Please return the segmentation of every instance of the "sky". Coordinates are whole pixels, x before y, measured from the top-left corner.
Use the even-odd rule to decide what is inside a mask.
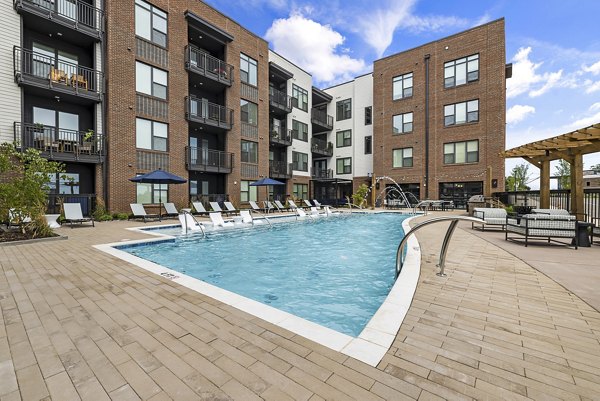
[[[600,34],[597,23],[600,7],[599,0],[494,0],[456,0],[450,1],[428,0],[372,0],[366,1],[338,0],[207,0],[205,1],[253,32],[269,41],[270,48],[312,74],[316,87],[325,88],[371,71],[374,60],[430,42],[499,18],[505,17],[506,43],[506,61],[513,64],[513,76],[507,83],[506,149],[534,141],[562,134],[600,122]],[[584,156],[584,169],[600,163],[600,153]],[[506,175],[517,164],[526,163],[523,159],[506,159]],[[532,188],[539,188],[539,170],[531,166]],[[553,164],[551,175],[556,172]]]

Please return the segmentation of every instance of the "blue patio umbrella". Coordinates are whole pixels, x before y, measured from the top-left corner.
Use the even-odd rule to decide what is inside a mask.
[[[129,179],[130,181],[138,183],[159,184],[182,184],[187,182],[187,180],[183,178],[169,172],[160,169]],[[159,204],[162,205],[162,199],[161,200],[162,191],[159,191]],[[159,216],[161,211],[162,206],[159,209]]]
[[[272,179],[268,177],[265,177],[255,182],[248,184],[251,186],[261,186],[280,185],[286,185],[285,183]],[[268,198],[268,189],[267,191],[267,200]]]

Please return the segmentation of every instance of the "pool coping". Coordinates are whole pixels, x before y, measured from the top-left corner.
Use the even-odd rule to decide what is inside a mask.
[[[133,255],[115,247],[171,240],[175,240],[173,236],[154,232],[147,230],[163,225],[128,228],[129,230],[141,232],[157,237],[93,245],[97,249],[212,298],[302,336],[317,343],[359,360],[372,366],[377,366],[392,344],[412,302],[420,274],[421,256],[420,246],[415,236],[410,236],[407,241],[407,253],[401,273],[383,302],[358,337],[353,337],[245,297]],[[418,216],[412,216],[401,222],[405,234],[410,230],[409,221]]]

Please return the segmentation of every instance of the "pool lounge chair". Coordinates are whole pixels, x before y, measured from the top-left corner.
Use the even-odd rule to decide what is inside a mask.
[[[214,228],[221,227],[232,227],[234,226],[234,222],[230,220],[224,220],[222,216],[221,212],[210,212],[209,215],[212,222]]]
[[[138,203],[131,203],[130,206],[133,215],[132,218],[137,219],[143,219],[144,223],[146,223],[148,219],[149,220],[160,220],[160,216],[157,214],[147,214],[143,205]]]
[[[174,203],[170,202],[163,203],[163,205],[166,213],[161,216],[165,217],[176,217],[180,214],[179,213]]]
[[[225,203],[224,201],[224,206],[225,206],[227,210],[225,212],[229,214],[235,214],[239,213],[239,210],[236,209],[231,202],[226,201]]]
[[[240,216],[242,219],[242,223],[247,224],[253,223],[253,218],[249,210],[241,210],[240,212]]]
[[[206,210],[201,202],[197,201],[196,202],[192,202],[193,208],[195,211],[194,215],[195,214],[206,215],[210,213],[207,211]]]
[[[315,206],[311,206],[310,211],[310,215],[317,217],[325,216],[325,214],[320,212]]]
[[[310,208],[315,207],[309,200],[305,199],[303,201],[306,206],[302,207],[305,208]]]
[[[293,200],[288,200],[289,208],[289,209],[294,210],[300,209],[298,207]]]
[[[287,211],[291,209],[289,208],[284,206],[279,200],[275,200],[274,202],[279,212],[280,211]]]
[[[83,216],[80,203],[63,203],[63,207],[65,218],[65,222],[70,223],[72,229],[73,227],[73,223],[77,223],[81,224],[85,222],[91,222],[93,227],[95,226],[94,221],[92,217],[87,218]]]
[[[253,211],[261,212],[266,210],[264,208],[260,208],[256,202],[254,201],[249,201],[250,206]]]

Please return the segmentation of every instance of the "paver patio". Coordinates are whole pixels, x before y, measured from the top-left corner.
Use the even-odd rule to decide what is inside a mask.
[[[447,278],[436,277],[435,263],[444,232],[442,226],[424,228],[418,235],[423,257],[421,275],[413,303],[390,350],[376,368],[336,352],[92,248],[96,244],[141,238],[145,235],[124,229],[142,224],[134,222],[98,223],[95,228],[58,229],[70,239],[24,245],[0,246],[0,400],[222,400],[332,400],[543,399],[591,400],[600,398],[600,314],[574,294],[519,259],[463,225],[457,229],[447,258]],[[565,268],[575,253],[565,252]],[[600,253],[598,246],[584,251]]]

